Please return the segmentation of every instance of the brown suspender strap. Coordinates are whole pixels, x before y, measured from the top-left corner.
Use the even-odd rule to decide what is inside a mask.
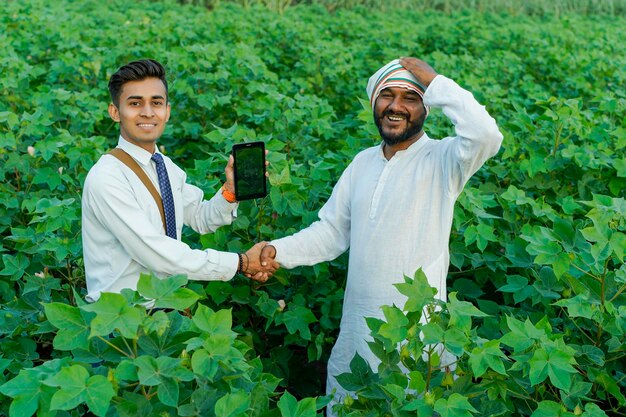
[[[166,226],[165,215],[162,200],[160,195],[145,172],[133,158],[126,152],[120,148],[115,148],[108,152],[111,155],[115,157],[132,170],[146,187],[154,199],[156,203],[160,213],[164,229],[166,231]]]

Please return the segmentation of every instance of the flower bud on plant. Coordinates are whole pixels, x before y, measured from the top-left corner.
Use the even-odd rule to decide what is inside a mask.
[[[353,405],[354,401],[354,399],[349,395],[347,395],[344,399],[344,405],[345,405],[349,407]]]
[[[115,392],[116,391],[119,389],[119,384],[117,379],[115,376],[115,371],[113,368],[109,368],[108,371],[107,375],[107,379],[111,384]]]
[[[449,387],[454,383],[454,379],[452,373],[448,371],[446,371],[445,375],[442,381],[442,386]]]
[[[577,405],[574,410],[575,411],[573,411],[576,416],[582,415],[583,413],[583,411],[581,407],[579,406],[581,405]]]
[[[189,355],[186,349],[183,349],[180,354],[181,364],[183,366],[187,366],[190,364],[190,360]]]
[[[405,359],[409,357],[410,355],[409,349],[408,349],[407,345],[403,345],[401,349],[400,354],[401,359]]]
[[[64,169],[63,167],[59,167],[58,170],[59,174],[62,175]]]
[[[434,406],[435,402],[435,395],[433,392],[429,391],[427,391],[424,396],[425,403],[430,406]]]
[[[35,154],[35,148],[32,146],[28,146],[27,151],[30,156],[34,156]]]
[[[283,299],[279,299],[281,300],[278,300],[278,305],[279,305],[278,309],[279,311],[283,311],[285,309],[286,305],[285,301]]]

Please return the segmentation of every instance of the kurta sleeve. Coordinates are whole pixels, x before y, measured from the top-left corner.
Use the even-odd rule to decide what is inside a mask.
[[[318,263],[335,259],[348,249],[350,242],[350,220],[351,216],[350,209],[351,181],[352,163],[344,172],[335,186],[329,199],[319,211],[319,220],[313,223],[308,227],[290,236],[275,240],[270,243],[276,248],[276,260],[287,269],[305,265],[313,265]]]
[[[430,84],[424,96],[424,104],[434,107],[441,107],[442,111],[451,121],[455,128],[456,136],[444,139],[442,148],[444,169],[450,181],[448,191],[453,194],[459,194],[468,180],[488,159],[497,153],[504,137],[499,130],[494,119],[487,113],[484,106],[477,102],[472,93],[462,88],[452,80],[439,74]]]

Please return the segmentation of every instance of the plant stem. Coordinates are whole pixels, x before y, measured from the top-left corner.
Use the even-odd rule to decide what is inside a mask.
[[[611,303],[623,292],[626,290],[626,284],[625,284],[618,290],[614,296],[610,298],[608,302]]]

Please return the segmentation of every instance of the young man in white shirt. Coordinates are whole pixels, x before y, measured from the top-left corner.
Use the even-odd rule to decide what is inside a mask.
[[[446,300],[446,279],[449,262],[449,239],[453,218],[454,203],[468,180],[488,159],[497,153],[503,138],[494,120],[470,93],[451,80],[435,72],[427,63],[415,58],[403,58],[386,64],[370,78],[367,88],[376,124],[383,142],[358,154],[342,174],[329,199],[319,212],[319,220],[296,234],[273,241],[262,250],[262,261],[268,263],[275,259],[283,266],[289,268],[332,260],[350,248],[348,274],[339,334],[328,363],[327,394],[337,390],[339,400],[348,393],[336,381],[335,376],[349,371],[349,364],[357,351],[375,370],[379,362],[367,345],[370,331],[364,317],[384,318],[381,305],[403,306],[406,299],[392,284],[404,282],[404,275],[411,276],[422,267],[431,286],[437,288],[439,299]],[[430,139],[422,128],[430,106],[439,107],[455,126],[456,135],[440,140]],[[328,415],[333,415],[330,405]]]
[[[160,138],[170,117],[170,105],[168,101],[168,87],[163,66],[155,60],[140,60],[125,65],[110,77],[109,86],[112,101],[108,108],[110,117],[120,125],[120,135],[116,151],[129,161],[125,162],[112,154],[104,154],[88,173],[84,186],[82,202],[82,233],[88,301],[96,301],[102,292],[119,292],[125,288],[136,289],[140,274],[153,272],[162,278],[182,273],[195,280],[230,280],[237,272],[262,282],[272,275],[276,264],[261,268],[259,261],[260,251],[267,243],[258,243],[246,252],[241,254],[191,248],[180,240],[183,223],[200,233],[208,233],[233,221],[237,205],[234,196],[233,161],[231,156],[225,170],[227,180],[222,189],[206,202],[202,190],[186,182],[186,174],[166,156],[161,154],[156,144]],[[158,195],[151,194],[150,188],[158,191]]]

